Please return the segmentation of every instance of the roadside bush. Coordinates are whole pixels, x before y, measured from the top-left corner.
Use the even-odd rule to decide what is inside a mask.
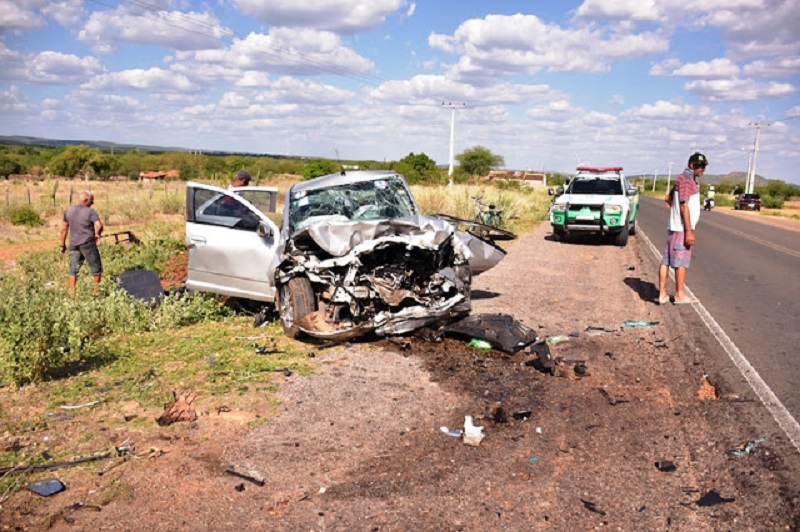
[[[785,200],[782,196],[778,196],[766,195],[761,198],[762,202],[762,206],[766,208],[781,209],[784,207]]]
[[[12,225],[16,226],[37,227],[43,225],[44,222],[37,212],[28,206],[22,206],[13,210],[11,214],[11,221]]]

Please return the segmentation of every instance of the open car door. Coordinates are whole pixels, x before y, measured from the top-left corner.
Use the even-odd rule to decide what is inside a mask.
[[[280,230],[267,214],[271,208],[274,213],[278,189],[270,187],[246,187],[230,190],[195,182],[188,182],[186,192],[186,242],[189,249],[188,271],[186,285],[188,289],[262,301],[271,302],[275,299],[274,274],[280,245]]]

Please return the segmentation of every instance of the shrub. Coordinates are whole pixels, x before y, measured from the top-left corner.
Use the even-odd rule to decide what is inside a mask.
[[[15,226],[37,227],[43,225],[43,221],[39,214],[31,208],[27,206],[23,206],[15,209],[11,214],[11,223]]]
[[[784,206],[784,199],[782,196],[778,196],[766,195],[761,198],[763,207],[777,209],[782,209]]]

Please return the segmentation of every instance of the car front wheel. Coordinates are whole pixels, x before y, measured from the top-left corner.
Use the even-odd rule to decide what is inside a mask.
[[[616,246],[623,247],[627,245],[629,233],[628,224],[625,224],[619,233],[615,237],[614,242]]]
[[[312,286],[308,278],[304,277],[294,277],[286,284],[279,287],[279,310],[282,327],[287,337],[294,338],[298,337],[301,331],[297,323],[300,319],[315,311],[315,298]]]
[[[634,217],[634,219],[629,225],[629,234],[632,235],[636,235],[637,228],[636,224],[636,220]]]

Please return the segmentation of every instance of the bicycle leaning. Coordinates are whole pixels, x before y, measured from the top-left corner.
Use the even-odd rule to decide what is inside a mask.
[[[491,204],[487,206],[482,201],[482,196],[475,196],[471,198],[476,202],[476,213],[471,226],[469,232],[481,238],[493,240],[508,240],[516,238],[514,234],[501,228],[504,223],[504,211]]]

